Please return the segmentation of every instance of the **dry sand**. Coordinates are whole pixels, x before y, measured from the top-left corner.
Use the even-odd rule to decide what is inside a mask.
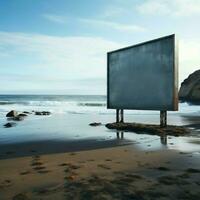
[[[97,199],[101,200],[106,199],[123,199],[127,200],[132,199],[140,200],[159,199],[178,199],[182,200],[187,199],[200,199],[200,153],[196,154],[179,152],[171,150],[147,151],[141,151],[134,148],[134,144],[121,147],[105,148],[100,149],[70,153],[62,153],[47,155],[34,155],[32,156],[0,160],[0,199],[3,200],[11,199],[16,200],[24,200],[28,199],[39,200],[53,200],[68,199],[72,200],[81,199],[90,200]]]

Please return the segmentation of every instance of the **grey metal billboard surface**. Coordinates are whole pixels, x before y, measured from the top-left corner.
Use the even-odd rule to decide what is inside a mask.
[[[129,47],[110,52],[107,55],[107,107],[113,109],[127,109],[150,110],[172,110],[170,111],[178,110],[178,59],[175,35],[171,35],[160,38]]]

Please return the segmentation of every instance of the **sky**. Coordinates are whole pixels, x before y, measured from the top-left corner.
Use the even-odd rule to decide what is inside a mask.
[[[200,0],[108,0],[58,0],[0,0],[0,94],[106,94],[106,52],[128,46],[174,33],[178,36],[179,44],[179,84],[191,73],[200,68]]]

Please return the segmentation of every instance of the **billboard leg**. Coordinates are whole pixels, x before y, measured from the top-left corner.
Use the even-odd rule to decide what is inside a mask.
[[[123,124],[124,120],[124,110],[122,109],[120,109],[120,122],[122,122]]]
[[[122,122],[123,124],[124,120],[124,113],[123,109],[116,109],[116,123]]]
[[[166,127],[167,125],[167,111],[160,111],[160,127]]]
[[[116,123],[120,122],[119,121],[119,109],[116,109]]]

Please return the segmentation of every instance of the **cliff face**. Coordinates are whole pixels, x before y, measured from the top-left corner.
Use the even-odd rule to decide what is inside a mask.
[[[179,98],[180,100],[189,102],[194,103],[200,104],[200,70],[198,70],[193,73],[189,75],[189,77],[182,82],[181,87],[179,93]]]

